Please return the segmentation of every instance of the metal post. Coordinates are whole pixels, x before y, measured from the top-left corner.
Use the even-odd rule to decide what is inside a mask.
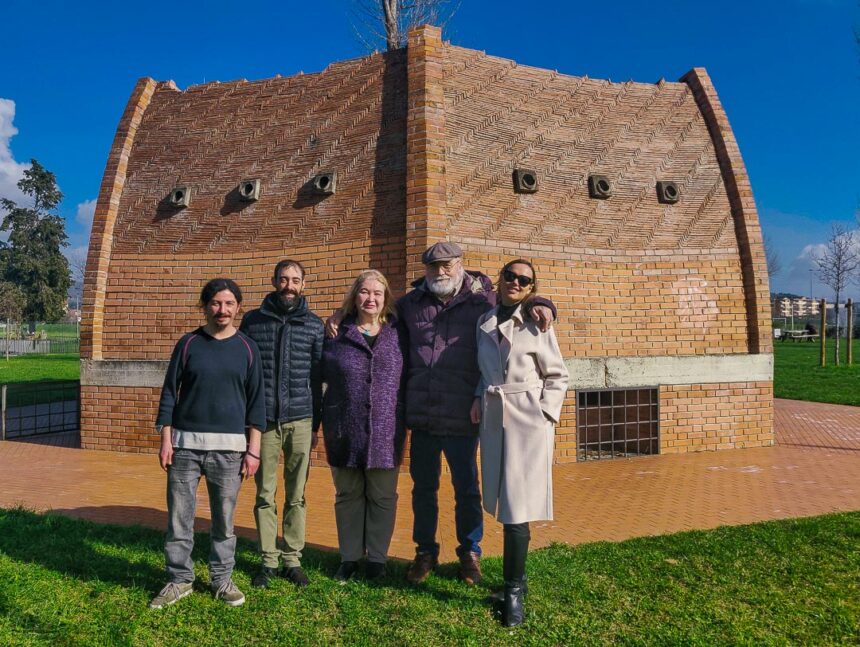
[[[0,441],[5,441],[6,437],[6,421],[7,385],[3,384],[0,388],[0,420]]]
[[[852,347],[853,333],[853,300],[849,298],[847,301],[847,317],[846,336],[847,364],[851,366],[853,359]]]
[[[826,300],[821,298],[820,303],[821,322],[820,320],[820,366],[825,368],[826,364],[825,350],[826,346]]]

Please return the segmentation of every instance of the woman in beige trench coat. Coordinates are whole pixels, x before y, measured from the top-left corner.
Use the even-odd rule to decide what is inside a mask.
[[[507,626],[516,626],[523,621],[523,595],[525,591],[525,565],[530,535],[528,522],[553,519],[552,470],[555,424],[559,418],[567,388],[568,374],[553,329],[542,332],[533,320],[522,315],[523,304],[537,293],[537,279],[532,263],[519,258],[502,267],[497,285],[499,305],[478,320],[477,349],[481,379],[472,409],[473,422],[480,422],[480,444],[484,508],[504,524],[504,621]]]

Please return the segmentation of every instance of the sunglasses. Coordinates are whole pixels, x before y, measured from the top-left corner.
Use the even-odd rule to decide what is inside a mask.
[[[502,272],[503,279],[507,282],[512,282],[516,281],[520,287],[524,288],[528,286],[532,283],[533,279],[530,277],[519,275],[510,270],[506,270]]]

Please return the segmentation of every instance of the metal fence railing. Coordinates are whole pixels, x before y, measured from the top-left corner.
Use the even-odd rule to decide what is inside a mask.
[[[69,431],[77,431],[80,426],[80,381],[52,381],[31,383],[0,385],[0,439],[4,440]]]
[[[80,341],[77,337],[67,339],[0,339],[0,355],[5,355],[8,347],[8,354],[13,356],[32,354],[70,354],[79,353],[80,349]]]
[[[28,323],[0,321],[0,355],[11,356],[51,354],[75,354],[80,352],[80,334],[79,323]]]

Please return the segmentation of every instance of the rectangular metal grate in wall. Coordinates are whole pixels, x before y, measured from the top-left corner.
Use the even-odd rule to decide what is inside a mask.
[[[612,389],[577,392],[577,457],[578,461],[631,457],[659,453],[659,400],[657,388],[639,388],[635,389]]]

